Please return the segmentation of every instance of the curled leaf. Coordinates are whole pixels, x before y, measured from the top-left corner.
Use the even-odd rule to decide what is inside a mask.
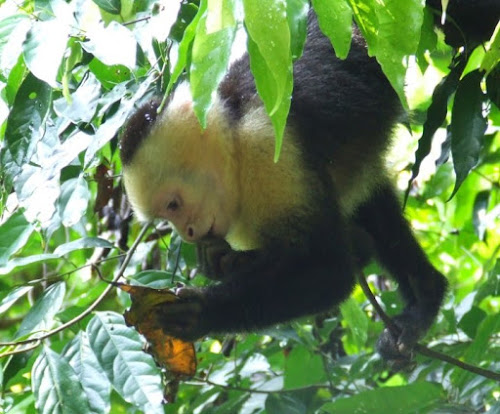
[[[193,343],[184,341],[165,334],[163,330],[158,326],[154,317],[154,307],[161,304],[172,303],[179,298],[171,291],[167,289],[155,289],[147,287],[123,284],[118,284],[118,287],[129,294],[131,298],[132,304],[129,310],[125,312],[124,317],[128,326],[132,326],[141,334],[145,337],[150,347],[150,352],[159,366],[163,367],[173,374],[178,375],[193,376],[196,371],[196,356]]]

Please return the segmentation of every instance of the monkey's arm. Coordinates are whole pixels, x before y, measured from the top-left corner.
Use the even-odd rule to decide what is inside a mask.
[[[157,321],[166,332],[183,339],[194,340],[208,333],[238,332],[254,330],[302,316],[326,310],[339,303],[349,295],[354,284],[350,250],[344,236],[338,227],[336,231],[327,226],[312,234],[312,239],[297,247],[282,248],[276,247],[250,252],[233,252],[234,255],[243,255],[246,261],[251,253],[252,260],[234,271],[230,278],[222,283],[199,290],[185,289],[179,293],[181,300],[157,309]]]

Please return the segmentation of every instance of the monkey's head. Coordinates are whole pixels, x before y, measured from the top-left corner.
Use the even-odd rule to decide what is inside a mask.
[[[171,222],[183,239],[189,242],[195,242],[206,237],[225,237],[235,216],[237,208],[237,188],[234,171],[234,157],[232,150],[230,132],[225,119],[221,103],[217,101],[208,115],[206,130],[202,130],[193,110],[193,104],[187,85],[179,87],[165,109],[158,115],[158,102],[152,101],[143,106],[131,117],[124,130],[121,140],[121,154],[125,189],[134,210],[139,219],[163,218]]]

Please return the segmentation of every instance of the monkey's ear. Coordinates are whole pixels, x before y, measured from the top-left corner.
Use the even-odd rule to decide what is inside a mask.
[[[125,126],[121,135],[120,148],[120,154],[123,164],[127,165],[131,163],[134,156],[143,141],[148,135],[157,118],[160,101],[156,100],[152,100],[139,108],[132,116]]]

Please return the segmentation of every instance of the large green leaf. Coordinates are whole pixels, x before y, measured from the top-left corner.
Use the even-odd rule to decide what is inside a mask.
[[[87,328],[87,334],[89,338],[91,347],[107,377],[122,398],[149,413],[163,413],[162,403],[163,395],[160,372],[150,355],[143,352],[143,346],[138,334],[135,330],[126,326],[122,316],[112,312],[98,312],[90,322]]]
[[[102,62],[109,66],[118,65],[123,65],[129,68],[134,68],[136,64],[136,57],[137,43],[133,34],[128,28],[112,20],[108,26],[101,25],[91,30],[88,34],[88,40],[81,43],[84,49],[95,56]]]
[[[292,57],[290,47],[290,31],[286,15],[286,3],[282,0],[243,0],[245,16],[245,25],[248,35],[248,50],[250,57],[250,66],[255,79],[257,90],[262,100],[273,125],[276,137],[275,159],[278,158],[281,147],[283,135],[290,106],[293,85],[292,72]]]
[[[446,118],[448,103],[450,98],[456,90],[460,77],[465,66],[465,61],[461,60],[454,64],[449,74],[438,84],[434,90],[431,103],[427,111],[427,117],[424,123],[422,136],[419,138],[417,150],[415,156],[415,162],[412,168],[412,173],[406,193],[406,198],[408,195],[411,182],[415,179],[419,172],[423,160],[430,152],[433,137],[438,128],[442,126]]]
[[[84,392],[88,397],[91,410],[92,413],[108,413],[110,408],[110,403],[111,385],[92,350],[86,332],[80,331],[76,337],[66,346],[62,354],[64,358],[68,361],[76,374]]]
[[[207,112],[213,103],[215,92],[227,69],[234,37],[236,26],[234,15],[234,0],[224,0],[218,3],[220,8],[211,9],[209,7],[198,23],[192,50],[192,58],[190,70],[190,81],[191,91],[194,103],[194,110],[202,128],[206,127]]]
[[[389,387],[363,392],[351,397],[339,399],[334,402],[325,404],[321,408],[322,412],[337,414],[394,414],[425,413],[437,403],[443,401],[442,390],[439,385],[428,382],[422,382],[405,386]]]
[[[455,97],[452,113],[451,124],[450,128],[452,140],[451,148],[453,157],[453,162],[456,175],[456,181],[455,186],[450,198],[456,193],[472,168],[475,167],[478,161],[484,135],[487,125],[487,121],[483,115],[483,104],[485,97],[480,85],[483,75],[478,69],[467,74],[459,83]]]
[[[347,301],[343,302],[340,308],[343,317],[347,325],[347,328],[352,335],[353,342],[357,348],[358,353],[365,344],[368,336],[368,317],[361,309],[358,303],[353,298],[349,298]]]
[[[349,0],[354,14],[355,19],[367,42],[370,55],[375,56],[385,74],[398,94],[402,103],[406,106],[405,87],[406,63],[407,58],[416,52],[420,39],[421,30],[423,22],[423,9],[424,5],[421,0],[409,0],[402,2],[398,0],[387,0],[382,2],[374,0]]]
[[[47,21],[35,21],[25,40],[23,47],[24,58],[28,67],[35,76],[49,84],[55,89],[58,85],[56,78],[65,52],[70,30],[69,23],[59,19],[52,19]]]
[[[294,61],[302,55],[306,39],[307,31],[308,14],[310,6],[308,0],[287,0],[287,16],[290,33],[290,37],[292,58]]]
[[[348,0],[329,1],[331,0],[313,0],[313,5],[318,17],[318,23],[323,33],[328,36],[334,48],[336,55],[342,59],[346,58],[350,49],[352,33],[352,10],[347,1]]]
[[[59,211],[62,220],[62,224],[67,227],[71,227],[80,221],[81,218],[85,215],[91,196],[88,185],[83,176],[67,180],[61,185],[61,193],[59,199]]]
[[[29,160],[35,150],[35,146],[44,133],[45,122],[50,110],[52,97],[52,90],[48,84],[38,79],[32,74],[28,74],[16,95],[14,104],[9,114],[5,136],[9,151],[15,163],[20,166]]]
[[[44,414],[86,414],[91,412],[87,395],[84,392],[76,374],[72,368],[66,360],[48,347],[44,347],[36,361],[33,368],[32,377],[33,390],[35,395],[38,412]]]
[[[27,222],[22,212],[18,211],[10,217],[3,223],[0,226],[0,266],[5,265],[10,256],[25,245],[34,229],[34,228],[31,224]]]
[[[297,346],[290,352],[285,361],[285,388],[287,389],[308,386],[322,381],[326,379],[326,376],[321,356],[312,352],[306,348],[301,346]]]
[[[46,330],[50,328],[54,325],[54,317],[61,308],[63,303],[64,297],[66,290],[65,283],[59,282],[48,287],[34,304],[24,318],[15,336],[16,338],[20,338],[34,332]]]
[[[0,71],[6,76],[8,76],[11,70],[17,63],[22,49],[22,45],[31,26],[30,20],[28,16],[23,14],[16,14],[0,20]]]

